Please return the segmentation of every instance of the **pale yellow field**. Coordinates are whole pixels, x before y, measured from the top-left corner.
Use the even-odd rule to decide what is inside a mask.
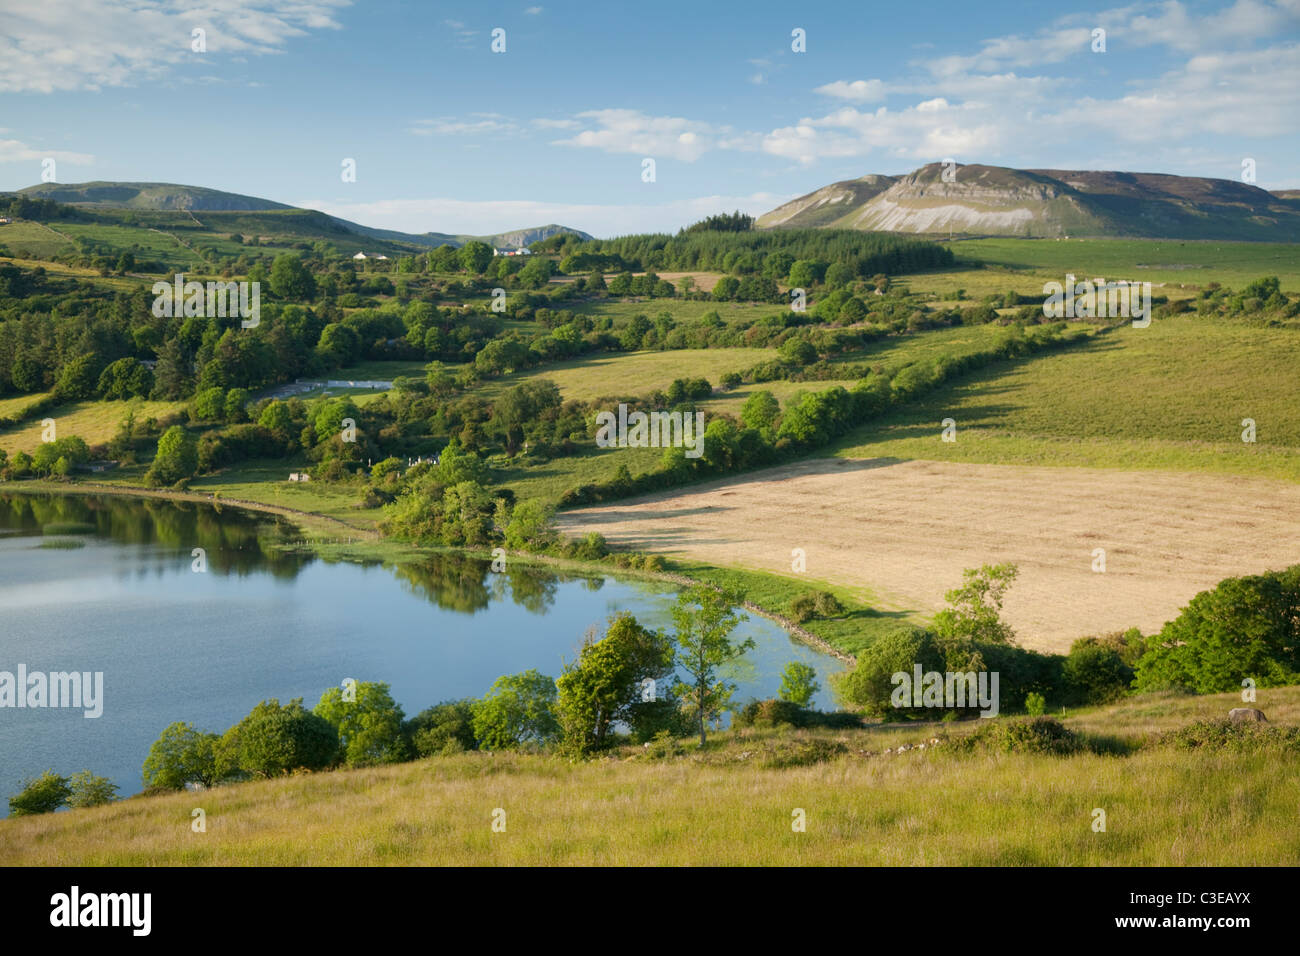
[[[130,401],[87,401],[62,406],[46,414],[43,418],[30,421],[10,431],[0,432],[0,447],[12,454],[18,451],[32,452],[42,443],[44,428],[42,421],[47,417],[54,420],[56,438],[79,436],[91,446],[110,440],[133,405],[138,422],[150,417],[159,418],[182,411],[184,402],[152,401]]]
[[[1300,486],[1270,480],[1227,476],[874,459],[815,459],[686,490],[562,514],[559,523],[567,535],[597,530],[614,545],[790,575],[792,548],[804,548],[808,578],[871,590],[886,609],[930,614],[944,607],[943,592],[960,584],[963,569],[1001,561],[1018,563],[1021,573],[1008,595],[1004,611],[1024,647],[1064,652],[1076,637],[1136,626],[1151,634],[1176,615],[1191,597],[1227,577],[1300,563]],[[1105,549],[1105,572],[1092,570],[1096,548]]]

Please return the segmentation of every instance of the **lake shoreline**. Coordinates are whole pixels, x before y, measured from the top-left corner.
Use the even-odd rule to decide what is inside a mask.
[[[228,498],[207,493],[75,480],[71,481],[27,480],[0,482],[0,489],[35,494],[87,495],[98,494],[204,504],[272,515],[288,520],[304,532],[304,538],[294,545],[323,556],[327,548],[333,556],[345,559],[377,558],[396,562],[399,557],[452,552],[491,558],[490,552],[463,548],[432,548],[384,537],[378,531],[357,528],[335,517],[252,500]],[[708,583],[681,573],[645,571],[612,567],[608,564],[519,551],[507,551],[508,556],[530,563],[610,577],[670,584],[688,587]],[[742,602],[744,609],[768,619],[786,631],[793,639],[852,668],[856,663],[856,658],[774,610],[747,600]],[[326,529],[346,533],[346,540],[310,537],[312,533]]]

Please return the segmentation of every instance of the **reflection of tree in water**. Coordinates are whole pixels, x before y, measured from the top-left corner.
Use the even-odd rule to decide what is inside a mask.
[[[178,559],[189,565],[193,548],[204,548],[208,573],[244,575],[265,570],[277,577],[292,579],[313,558],[309,555],[278,550],[276,546],[290,541],[295,536],[293,526],[280,519],[202,503],[96,495],[77,496],[55,495],[0,494],[0,529],[13,529],[22,534],[39,535],[47,525],[72,524],[93,527],[95,535],[119,543],[178,551],[177,557],[158,555],[157,572],[173,570]]]
[[[508,598],[531,613],[542,615],[548,613],[554,605],[560,584],[579,579],[589,590],[596,591],[605,585],[604,578],[553,571],[541,566],[512,561],[503,572],[491,571],[491,560],[449,551],[436,553],[419,562],[406,562],[396,567],[396,573],[410,591],[421,595],[440,608],[470,613],[487,608],[492,602],[502,602]]]
[[[424,597],[440,608],[468,613],[488,608],[491,598],[485,581],[491,565],[489,560],[453,552],[437,553],[419,562],[404,562],[396,567],[395,572],[408,591]]]

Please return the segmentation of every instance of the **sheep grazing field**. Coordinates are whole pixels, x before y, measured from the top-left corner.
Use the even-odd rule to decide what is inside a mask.
[[[1021,574],[1006,598],[1005,615],[1025,647],[1062,653],[1080,636],[1136,627],[1153,634],[1197,593],[1227,577],[1288,566],[1300,560],[1300,484],[1224,475],[956,463],[918,460],[819,458],[686,489],[560,514],[560,525],[570,535],[596,530],[616,546],[809,579],[859,590],[871,605],[926,617],[944,607],[943,593],[961,583],[963,569],[1001,560],[1019,564]],[[801,575],[792,570],[794,548],[805,550],[806,569]]]

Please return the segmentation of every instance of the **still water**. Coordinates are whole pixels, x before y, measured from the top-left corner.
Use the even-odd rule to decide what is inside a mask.
[[[113,779],[123,797],[141,790],[141,764],[164,726],[179,719],[220,734],[265,698],[303,698],[308,707],[346,678],[387,682],[408,716],[442,700],[481,696],[498,676],[534,668],[555,677],[580,646],[586,631],[627,610],[646,626],[669,629],[674,593],[643,583],[565,573],[515,563],[504,573],[492,573],[489,561],[447,554],[396,566],[329,561],[274,546],[296,536],[292,526],[234,508],[104,496],[40,496],[0,493],[0,672],[103,672],[103,716],[87,719],[81,710],[0,708],[0,816],[22,780],[51,768],[66,776],[86,768]],[[827,678],[840,663],[795,642],[776,624],[752,614],[735,632],[757,644],[731,676],[738,686],[733,702],[776,695],[785,663],[795,659],[815,666],[823,688],[814,705],[832,707]],[[205,549],[206,572],[195,572],[194,548]]]

